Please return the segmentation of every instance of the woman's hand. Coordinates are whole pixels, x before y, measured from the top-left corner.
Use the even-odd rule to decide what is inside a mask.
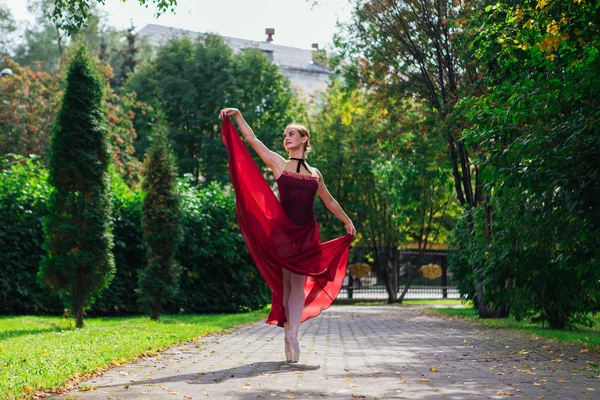
[[[356,230],[352,222],[349,222],[345,224],[345,227],[347,231],[347,233],[353,235],[351,236],[356,236]]]
[[[236,108],[225,108],[220,111],[219,118],[222,119],[229,116],[233,116],[234,117],[239,114],[240,115],[241,115],[240,111]]]

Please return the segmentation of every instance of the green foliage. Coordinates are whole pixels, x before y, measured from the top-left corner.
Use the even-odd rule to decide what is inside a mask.
[[[513,313],[517,318],[530,317],[560,329],[587,321],[589,311],[597,309],[600,277],[598,267],[600,240],[596,233],[600,227],[600,186],[598,181],[600,142],[600,109],[596,100],[600,87],[600,38],[597,14],[600,9],[598,2],[542,1],[519,4],[512,2],[490,2],[488,6],[474,11],[464,38],[479,66],[480,86],[486,88],[458,104],[453,119],[467,118],[469,128],[464,131],[464,141],[480,147],[477,161],[488,184],[485,189],[492,212],[493,229],[476,228],[470,237],[457,227],[455,240],[460,250],[453,263],[456,271],[462,270],[465,263],[481,263],[477,272],[490,284],[485,294],[490,301],[501,301],[509,296]],[[509,293],[501,293],[507,281],[512,287]],[[466,258],[465,248],[474,252]]]
[[[144,162],[144,178],[142,186],[145,195],[142,211],[142,224],[144,239],[147,245],[147,265],[139,275],[139,300],[142,310],[147,311],[152,319],[160,318],[162,304],[175,296],[179,289],[179,277],[181,269],[175,258],[177,248],[182,239],[181,216],[179,195],[176,191],[176,184],[177,174],[174,157],[168,145],[165,129],[161,121],[155,125],[151,144]]]
[[[10,9],[3,4],[1,4],[0,7],[0,54],[7,54],[11,45],[10,35],[17,30],[16,22],[12,14]]]
[[[60,79],[49,73],[27,67],[23,67],[7,58],[7,64],[14,74],[4,79],[0,79],[0,95],[3,100],[0,104],[0,154],[4,155],[10,153],[25,156],[35,154],[47,160],[51,134],[56,114],[60,105],[62,91]]]
[[[182,197],[184,240],[179,252],[179,260],[183,267],[181,278],[181,293],[176,303],[170,306],[173,311],[194,312],[232,312],[259,309],[269,303],[272,294],[252,261],[237,225],[234,194],[230,186],[223,188],[220,184],[213,182],[201,189],[192,186],[181,180],[180,189]]]
[[[60,29],[64,30],[70,34],[73,34],[78,32],[87,25],[90,15],[95,3],[99,3],[103,4],[104,0],[70,0],[53,0],[54,6],[49,16]],[[157,17],[167,11],[174,12],[177,4],[177,0],[138,0],[141,5],[147,7],[151,3],[155,5],[155,16]]]
[[[56,291],[66,294],[71,310],[77,317],[77,325],[82,326],[83,309],[92,302],[93,294],[107,286],[114,274],[114,261],[111,251],[113,243],[111,228],[111,197],[108,172],[109,156],[104,113],[102,106],[103,84],[85,48],[79,48],[75,54],[69,66],[66,88],[61,109],[58,115],[52,139],[49,181],[54,189],[49,200],[49,213],[45,220],[45,241],[44,246],[48,253],[40,265],[40,279]]]
[[[61,102],[64,83],[61,74],[52,74],[36,68],[23,67],[8,58],[8,65],[15,73],[8,78],[0,80],[0,94],[4,100],[0,104],[0,154],[11,153],[26,156],[32,154],[39,155],[43,161],[47,162],[49,155],[51,134]],[[130,185],[136,183],[139,179],[140,162],[134,157],[133,142],[136,136],[131,119],[133,115],[130,109],[144,107],[131,95],[120,96],[113,90],[107,87],[103,102],[108,128],[106,132],[114,165]],[[101,73],[103,79],[107,84],[112,76],[112,69],[106,63],[98,63],[97,67]]]
[[[424,107],[417,103],[391,99],[387,102],[377,102],[369,95],[334,84],[325,98],[326,104],[314,123],[312,142],[315,150],[311,155],[311,162],[321,170],[329,190],[351,217],[359,233],[354,245],[368,250],[375,263],[374,269],[386,285],[390,301],[396,301],[396,290],[392,283],[397,272],[393,261],[401,247],[409,243],[417,243],[422,250],[444,241],[448,235],[457,212],[457,205],[452,199],[452,178],[445,165],[443,139],[435,131]],[[339,236],[341,224],[330,212],[319,205],[316,209],[321,225],[320,229],[324,237]]]
[[[142,215],[143,193],[138,186],[131,188],[112,167],[111,176],[111,189],[113,193],[113,224],[114,244],[113,251],[116,269],[115,277],[92,306],[88,314],[99,315],[110,315],[137,314],[140,310],[137,302],[138,298],[136,291],[138,284],[138,273],[147,263],[147,252],[143,237],[142,224]]]
[[[182,221],[185,238],[180,246],[178,259],[182,269],[179,295],[164,306],[168,312],[234,312],[259,309],[270,301],[270,292],[252,261],[237,226],[233,190],[214,183],[202,189],[190,186],[189,181],[181,181],[177,187],[181,197]],[[27,160],[17,157],[17,159],[8,158],[2,162],[0,186],[0,213],[3,223],[0,227],[0,246],[5,250],[0,254],[0,279],[0,314],[58,314],[63,312],[61,300],[46,287],[40,287],[36,281],[39,264],[45,253],[43,249],[43,219],[48,213],[47,204],[51,191],[47,178],[48,172],[37,159]],[[142,214],[143,192],[138,188],[128,186],[113,167],[111,175],[114,215],[113,225],[114,243],[113,251],[116,268],[115,277],[87,311],[88,315],[109,315],[139,313],[137,288],[139,271],[146,265],[146,248],[142,232]]]
[[[141,65],[131,77],[124,88],[125,92],[136,93],[137,99],[153,106],[158,103],[165,113],[169,130],[169,137],[178,160],[178,169],[181,174],[191,173],[196,182],[228,181],[226,150],[222,144],[220,136],[220,124],[216,117],[223,106],[229,104],[241,109],[247,121],[266,145],[274,149],[281,147],[280,135],[286,124],[292,122],[298,108],[288,80],[279,73],[277,66],[268,61],[258,50],[247,50],[235,55],[223,39],[215,35],[203,35],[195,43],[186,38],[170,40],[158,50],[156,59]],[[136,153],[139,157],[145,152],[148,144],[148,117],[143,110],[137,110],[135,125],[138,136],[136,143]]]
[[[46,288],[40,288],[36,281],[38,266],[44,255],[43,244],[43,219],[47,214],[46,204],[50,197],[51,190],[47,182],[48,173],[37,158],[7,157],[0,159],[0,221],[0,248],[4,250],[0,251],[0,314],[31,313],[57,313],[61,311],[60,299],[54,295]]]

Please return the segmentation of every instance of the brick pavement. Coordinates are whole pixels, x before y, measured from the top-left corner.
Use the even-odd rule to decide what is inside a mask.
[[[318,318],[307,321],[299,329],[302,351],[298,365],[283,362],[283,329],[268,325],[263,322],[234,329],[227,334],[209,336],[188,344],[177,346],[154,357],[108,371],[105,375],[85,382],[94,390],[70,392],[67,396],[53,398],[104,399],[201,399],[208,397],[218,399],[305,399],[309,398],[350,399],[358,398],[401,399],[478,399],[496,398],[600,399],[599,353],[581,353],[579,347],[555,343],[521,332],[483,327],[468,321],[439,317],[418,307],[360,306],[333,306]]]

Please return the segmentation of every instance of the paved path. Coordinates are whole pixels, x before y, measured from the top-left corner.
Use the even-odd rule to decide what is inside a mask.
[[[300,363],[293,365],[282,362],[283,354],[282,330],[262,322],[232,330],[229,334],[206,337],[197,342],[176,347],[140,362],[111,370],[101,377],[86,382],[95,389],[84,392],[70,392],[68,398],[91,399],[201,399],[208,397],[218,399],[303,399],[307,398],[352,399],[356,398],[401,399],[478,399],[495,398],[600,399],[599,354],[581,352],[574,346],[554,344],[527,334],[508,330],[487,328],[468,321],[442,318],[414,307],[358,306],[334,306],[315,319],[307,321],[301,328],[300,337],[302,348]]]

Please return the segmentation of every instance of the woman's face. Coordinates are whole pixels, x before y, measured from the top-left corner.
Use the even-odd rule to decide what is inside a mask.
[[[286,130],[283,135],[283,139],[284,147],[289,151],[294,149],[301,148],[307,140],[307,138],[302,136],[296,128],[291,127]]]

